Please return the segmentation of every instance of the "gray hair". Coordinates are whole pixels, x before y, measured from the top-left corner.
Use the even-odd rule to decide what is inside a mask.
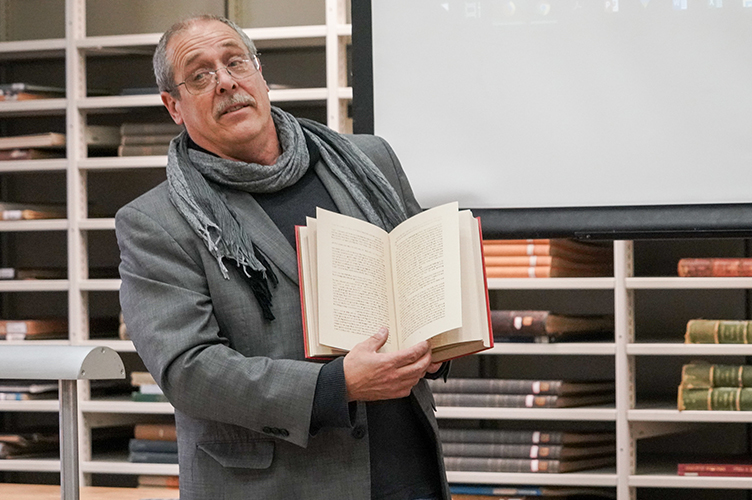
[[[209,14],[205,14],[192,17],[176,23],[163,34],[156,48],[153,59],[153,65],[156,81],[160,92],[169,92],[174,98],[179,99],[180,96],[175,83],[175,78],[174,69],[167,56],[167,45],[173,36],[186,30],[197,23],[211,21],[218,21],[223,23],[232,28],[239,36],[247,48],[250,55],[257,55],[257,51],[253,42],[241,28],[235,23],[223,17]]]

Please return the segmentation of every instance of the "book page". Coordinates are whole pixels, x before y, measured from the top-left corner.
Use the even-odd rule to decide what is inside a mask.
[[[394,293],[397,328],[401,348],[408,347],[444,331],[462,326],[459,228],[458,207],[456,202],[433,208],[411,218],[397,226],[390,234],[392,248]]]
[[[462,300],[462,326],[445,332],[430,339],[429,342],[434,350],[443,351],[440,357],[451,356],[456,352],[463,353],[465,346],[454,347],[460,342],[478,342],[484,347],[490,347],[490,327],[488,317],[488,298],[483,269],[483,259],[481,245],[481,237],[479,224],[470,211],[464,210],[459,213],[460,221],[461,260]],[[449,346],[442,350],[440,346]]]
[[[397,349],[392,307],[390,298],[391,278],[389,271],[388,234],[382,229],[367,222],[317,208],[317,241],[319,296],[319,342],[331,347],[348,350],[374,334],[384,325],[391,331],[387,343],[380,351],[386,352]]]

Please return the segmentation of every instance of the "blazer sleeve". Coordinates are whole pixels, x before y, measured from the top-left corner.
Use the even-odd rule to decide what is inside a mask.
[[[196,253],[180,243],[164,228],[164,217],[147,215],[144,211],[128,206],[119,211],[116,217],[116,233],[121,252],[120,272],[122,280],[120,298],[126,324],[137,351],[175,408],[192,417],[236,425],[305,447],[308,442],[311,411],[317,378],[321,365],[300,360],[276,359],[260,356],[247,357],[230,347],[227,338],[220,333],[203,267]]]

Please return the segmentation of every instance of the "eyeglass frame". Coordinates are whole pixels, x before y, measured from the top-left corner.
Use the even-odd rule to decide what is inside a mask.
[[[231,78],[238,79],[227,66],[223,66],[213,69],[215,70],[202,71],[202,73],[207,73],[214,77],[215,84],[214,87],[209,86],[203,91],[195,94],[190,91],[187,84],[187,79],[175,85],[176,91],[181,85],[185,85],[186,91],[191,95],[201,95],[213,91],[219,83],[219,79],[218,75],[221,70],[225,70]],[[241,59],[241,61],[251,61],[257,73],[260,71],[261,65],[258,57],[259,53],[258,52],[254,54],[247,54],[248,57]],[[243,80],[252,76],[256,73],[251,73],[252,74],[239,79]]]

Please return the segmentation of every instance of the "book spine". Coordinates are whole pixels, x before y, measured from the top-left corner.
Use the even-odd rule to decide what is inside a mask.
[[[128,448],[130,452],[147,452],[170,453],[177,453],[178,451],[176,441],[155,440],[137,439],[130,439]]]
[[[562,448],[559,446],[520,445],[510,444],[462,443],[443,443],[442,447],[444,456],[487,458],[516,458],[539,459],[560,459]]]
[[[177,440],[176,428],[175,425],[169,424],[137,424],[134,428],[134,438],[138,439],[169,440],[173,441]]]
[[[437,406],[454,406],[477,407],[513,407],[517,408],[546,407],[555,407],[558,396],[553,396],[526,394],[474,394],[452,393],[436,393],[434,397]]]
[[[444,462],[447,470],[452,471],[504,472],[559,473],[559,461],[555,460],[522,459],[506,458],[483,458],[461,457],[448,457],[444,456]]]
[[[678,393],[678,408],[680,411],[687,410],[730,411],[748,411],[752,410],[752,388],[731,388],[727,387],[691,389],[680,386]]]
[[[680,259],[677,265],[677,269],[679,277],[729,277],[752,276],[752,258],[687,258]]]
[[[178,464],[178,454],[176,453],[139,452],[129,452],[128,461],[134,463],[161,463]]]
[[[531,394],[554,395],[559,394],[563,382],[559,380],[540,380],[492,379],[468,378],[451,378],[445,381],[441,380],[429,381],[429,385],[434,393],[466,393],[489,394]]]
[[[521,266],[526,267],[551,266],[552,262],[552,256],[534,256],[487,256],[484,260],[486,266]]]
[[[727,365],[700,363],[694,364],[687,364],[682,367],[682,385],[687,388],[731,387],[752,387],[752,365]]]
[[[480,443],[497,444],[561,444],[563,437],[562,431],[531,431],[523,430],[483,429],[440,429],[440,441],[445,442]]]
[[[492,310],[491,314],[492,328],[495,335],[511,334],[520,335],[541,336],[546,334],[546,320],[549,314],[548,311],[531,311],[499,310]]]
[[[716,343],[745,344],[750,343],[752,335],[750,331],[750,321],[742,320],[710,320],[694,319],[688,321],[685,334],[685,343]]]
[[[715,476],[752,476],[752,464],[718,463],[680,463],[678,466],[678,475]]]

